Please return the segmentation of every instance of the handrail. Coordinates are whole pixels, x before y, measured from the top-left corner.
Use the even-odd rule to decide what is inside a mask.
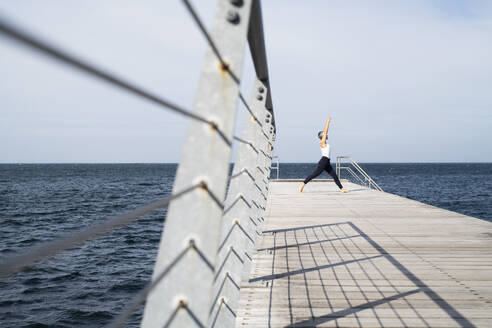
[[[339,177],[341,177],[341,171],[342,169],[346,170],[353,176],[357,178],[362,185],[366,185],[371,188],[375,189],[379,191],[384,191],[380,187],[362,168],[362,167],[349,156],[338,156],[336,163],[336,171]],[[342,160],[348,160],[349,162],[364,179],[366,183],[363,182],[350,167],[342,166]]]
[[[198,188],[206,188],[206,185],[202,182],[194,185],[163,199],[144,205],[126,213],[107,219],[100,223],[87,228],[81,229],[66,235],[58,237],[56,240],[39,245],[32,248],[23,253],[0,261],[0,277],[9,275],[31,265],[37,261],[50,257],[81,243],[85,242],[102,234],[113,230],[119,227],[126,225],[142,216],[153,212],[166,206],[174,200]]]
[[[365,185],[365,182],[358,176],[357,175],[350,167],[342,167],[339,169],[343,169],[348,171],[351,175],[352,176],[362,184],[360,185]]]
[[[129,304],[121,314],[110,323],[110,327],[120,327],[142,303],[146,303],[141,327],[185,327],[189,326],[234,327],[241,283],[249,273],[252,251],[257,237],[260,233],[267,199],[272,160],[276,159],[277,180],[279,176],[278,156],[272,157],[276,130],[264,40],[260,0],[219,0],[212,30],[207,29],[189,0],[181,0],[209,45],[204,64],[193,110],[185,109],[124,79],[84,60],[60,47],[55,46],[0,17],[0,34],[7,37],[59,62],[72,67],[141,98],[190,118],[190,126],[184,143],[182,159],[177,170],[172,194],[167,198],[142,206],[130,212],[118,215],[100,224],[45,243],[15,257],[0,260],[0,276],[11,274],[34,263],[126,224],[145,214],[165,206],[169,207],[151,282]],[[247,43],[250,50],[257,78],[249,103],[240,90],[242,64]],[[242,103],[252,118],[244,124],[241,136],[234,135],[234,123],[238,101]],[[233,173],[228,176],[232,141],[239,142]],[[196,161],[198,157],[207,161]],[[204,123],[210,125],[206,130]]]
[[[265,207],[268,184],[259,183],[269,177],[275,130],[265,52],[259,0],[219,1],[212,31],[207,30],[188,0],[183,0],[193,19],[211,46],[206,55],[195,103],[195,111],[206,117],[214,117],[218,125],[226,136],[230,136],[234,127],[235,107],[240,100],[253,118],[245,123],[241,137],[233,137],[239,144],[233,172],[233,179],[227,176],[231,148],[215,137],[212,131],[204,136],[203,131],[192,122],[183,151],[183,160],[179,165],[175,181],[175,188],[202,177],[209,183],[209,187],[219,199],[224,199],[227,182],[231,183],[222,210],[207,199],[194,194],[170,204],[152,280],[156,280],[179,250],[177,246],[191,239],[199,246],[204,258],[214,265],[213,273],[203,264],[203,260],[191,253],[187,254],[153,291],[147,298],[141,327],[188,326],[233,327],[243,273],[249,270],[251,254]],[[257,77],[249,105],[240,91],[241,71],[246,42],[248,41]],[[196,156],[207,159],[206,163],[196,161]],[[198,148],[194,140],[199,140],[203,141]],[[240,172],[249,172],[248,176]]]
[[[279,169],[280,171],[279,162],[279,158],[278,156],[274,156],[273,155],[272,160],[271,170],[276,170],[276,178],[278,181],[279,177]],[[273,163],[277,163],[276,164],[274,167]]]

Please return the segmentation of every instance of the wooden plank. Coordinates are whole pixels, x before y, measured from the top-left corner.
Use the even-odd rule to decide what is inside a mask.
[[[444,327],[492,327],[492,223],[434,207],[388,193],[375,191],[347,182],[343,183],[351,192],[347,194],[340,193],[331,181],[320,181],[308,185],[302,194],[298,192],[299,181],[271,182],[263,234],[259,237],[250,272],[250,281],[242,283],[240,303],[236,323],[237,327]]]

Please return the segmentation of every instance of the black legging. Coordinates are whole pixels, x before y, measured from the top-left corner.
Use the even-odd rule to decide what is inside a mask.
[[[327,173],[330,174],[339,188],[342,189],[343,187],[339,180],[339,179],[332,167],[330,163],[330,159],[324,156],[323,156],[318,163],[316,170],[309,176],[304,180],[305,185],[306,184],[314,178],[318,176],[322,173],[323,170],[326,170]]]

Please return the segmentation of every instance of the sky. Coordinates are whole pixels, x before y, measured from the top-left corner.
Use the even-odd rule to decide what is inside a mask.
[[[333,118],[329,133],[332,156],[349,155],[359,162],[492,162],[492,1],[443,0],[385,1],[263,0],[262,4],[267,53],[277,129],[275,152],[282,162],[316,162],[320,156],[317,132],[322,129],[327,115]],[[188,119],[138,98],[8,40],[0,35],[0,163],[48,163],[179,162]],[[0,16],[94,64],[186,108],[191,110],[207,44],[181,1],[88,0],[84,1],[67,0],[25,1],[0,0]],[[255,75],[248,49],[246,49],[241,90],[249,99]],[[194,5],[207,26],[211,25],[217,1],[194,1]],[[246,114],[245,108],[238,104],[237,135]]]

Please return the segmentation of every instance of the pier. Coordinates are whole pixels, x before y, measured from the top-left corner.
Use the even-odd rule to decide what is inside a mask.
[[[333,182],[315,181],[307,185],[303,194],[298,192],[300,181],[271,181],[262,236],[258,240],[249,279],[242,284],[237,323],[236,327],[491,327],[492,320],[492,223],[438,208],[391,194],[344,182],[350,193],[342,194]]]
[[[140,309],[141,326],[146,328],[163,327],[427,327],[492,327],[492,223],[441,209],[384,192],[349,156],[337,157],[337,174],[348,174],[355,183],[343,181],[350,193],[342,194],[330,180],[318,180],[308,184],[303,194],[298,191],[300,181],[271,179],[273,169],[279,177],[279,164],[275,152],[279,116],[292,108],[274,108],[260,0],[219,0],[210,28],[189,0],[182,0],[190,21],[208,43],[193,108],[183,108],[165,95],[158,94],[106,68],[92,63],[71,50],[54,43],[21,25],[0,16],[0,33],[3,37],[51,60],[162,109],[190,119],[171,193],[122,213],[113,213],[90,226],[71,231],[0,259],[0,278],[6,278],[33,267],[38,263],[133,222],[146,215],[168,207],[160,223],[163,228],[152,277],[148,277],[148,284],[126,303],[120,314],[107,320],[108,327],[121,327]],[[245,55],[251,56],[255,75],[250,94],[244,95],[241,87]],[[236,131],[237,114],[241,110],[246,114],[240,131]],[[341,166],[343,160],[353,166]],[[298,78],[305,85],[310,80]],[[231,159],[234,166],[230,175]]]

